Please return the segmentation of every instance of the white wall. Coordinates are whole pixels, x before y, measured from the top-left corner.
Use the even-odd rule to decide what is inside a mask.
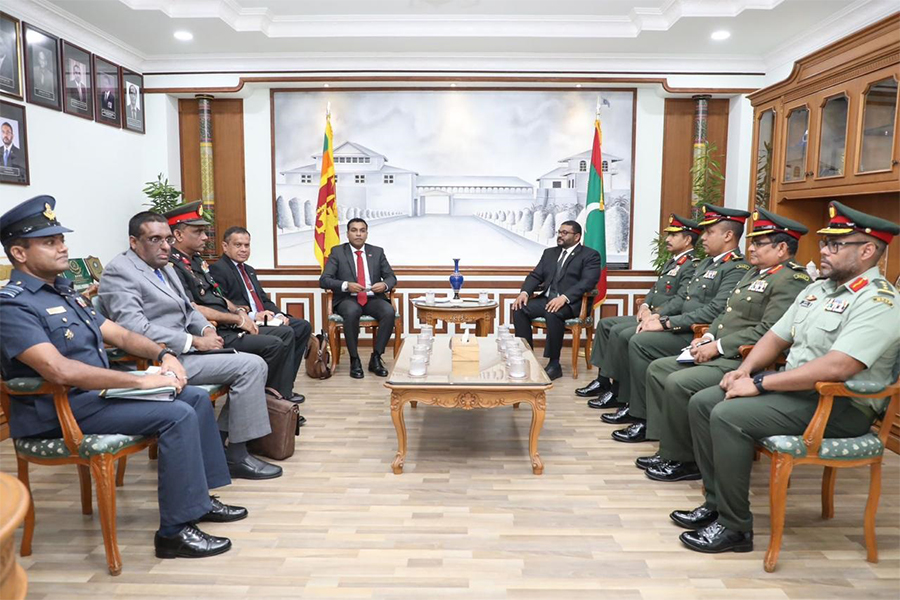
[[[744,96],[737,96],[730,99],[728,125],[725,191],[725,206],[747,210],[750,186],[752,130],[753,124],[753,110],[748,98]]]
[[[656,236],[660,221],[663,145],[665,110],[665,98],[652,89],[638,89],[635,141],[634,198],[632,210],[632,268],[636,270],[647,270],[652,268],[651,242]]]
[[[56,198],[58,219],[67,227],[74,230],[67,238],[71,257],[98,256],[104,264],[127,246],[127,220],[143,208],[141,204],[147,200],[142,193],[143,183],[156,178],[156,173],[178,169],[177,139],[177,111],[174,116],[176,120],[174,162],[170,160],[170,133],[166,127],[172,102],[168,97],[149,95],[145,99],[148,132],[144,135],[115,128],[30,104],[26,105],[28,152],[31,182],[29,186],[3,185],[0,189],[0,212],[4,212],[22,201],[38,195],[47,194]]]

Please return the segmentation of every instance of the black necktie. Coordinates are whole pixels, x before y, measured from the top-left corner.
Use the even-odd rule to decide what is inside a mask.
[[[563,250],[559,258],[557,263],[555,272],[550,289],[550,293],[551,299],[559,295],[558,290],[558,283],[562,273],[562,268],[566,255],[566,250]]]

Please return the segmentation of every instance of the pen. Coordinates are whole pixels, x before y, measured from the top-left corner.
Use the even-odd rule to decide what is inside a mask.
[[[706,340],[697,345],[697,347],[713,342],[715,340]],[[691,345],[688,346],[681,349],[682,352],[691,349]]]
[[[267,326],[268,318],[268,314],[264,315],[264,321],[263,325],[266,326]]]

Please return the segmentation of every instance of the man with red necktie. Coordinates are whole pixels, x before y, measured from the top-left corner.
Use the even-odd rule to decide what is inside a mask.
[[[366,220],[355,218],[349,221],[347,227],[348,242],[333,248],[319,281],[320,287],[334,291],[333,308],[344,320],[344,334],[351,361],[350,376],[358,379],[363,378],[364,374],[358,352],[358,338],[359,320],[362,315],[372,316],[378,320],[378,328],[373,351],[368,367],[370,372],[385,378],[389,373],[382,360],[382,356],[393,331],[395,312],[387,296],[391,289],[396,286],[397,280],[382,248],[366,244],[368,231]]]

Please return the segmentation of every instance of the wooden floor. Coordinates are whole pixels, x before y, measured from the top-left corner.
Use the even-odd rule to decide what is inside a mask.
[[[900,457],[888,452],[878,524],[880,564],[865,562],[862,524],[869,471],[838,474],[835,518],[827,523],[820,520],[820,469],[804,468],[795,471],[789,495],[786,533],[777,572],[766,575],[761,562],[768,541],[767,460],[754,468],[752,501],[756,519],[756,550],[750,554],[699,555],[682,548],[667,513],[701,503],[699,482],[665,484],[652,482],[633,466],[634,457],[652,453],[654,444],[619,444],[608,439],[612,429],[572,393],[589,375],[576,382],[567,374],[550,393],[540,449],[546,467],[543,476],[532,475],[527,450],[529,408],[463,411],[421,406],[406,411],[410,440],[404,475],[390,473],[397,444],[383,381],[369,374],[362,382],[348,379],[346,361],[330,381],[303,379],[301,389],[309,397],[301,412],[310,420],[298,440],[298,452],[284,464],[285,477],[265,482],[239,481],[218,492],[224,502],[248,506],[250,518],[234,524],[204,524],[208,532],[232,537],[235,549],[222,556],[200,560],[157,560],[151,544],[158,523],[155,464],[143,454],[130,461],[124,487],[118,493],[118,533],[125,568],[118,578],[107,575],[98,518],[81,515],[75,468],[31,467],[37,522],[33,556],[20,559],[29,577],[29,598],[397,598],[546,599],[618,598],[753,599],[899,598],[900,580]],[[0,444],[3,471],[16,472],[10,440]]]

